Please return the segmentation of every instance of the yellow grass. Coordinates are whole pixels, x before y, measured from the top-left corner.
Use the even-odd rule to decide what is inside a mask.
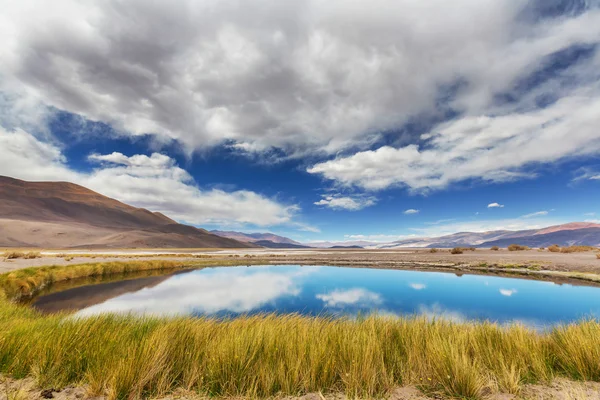
[[[121,273],[127,271],[186,267],[179,262],[129,262],[34,268],[0,275],[0,372],[19,378],[32,375],[42,388],[61,387],[71,384],[87,384],[91,395],[106,395],[109,399],[144,398],[164,395],[181,388],[212,396],[268,397],[278,395],[295,395],[313,392],[343,392],[352,397],[383,396],[396,386],[414,384],[426,392],[435,392],[458,398],[481,399],[494,392],[518,393],[524,383],[549,381],[557,375],[573,379],[600,380],[600,324],[595,321],[586,321],[544,334],[537,333],[522,326],[501,327],[490,323],[455,323],[418,317],[404,318],[373,317],[353,319],[332,319],[316,317],[263,315],[224,320],[185,317],[161,318],[106,315],[80,319],[67,315],[43,316],[32,309],[9,302],[7,297],[17,297],[33,293],[50,282],[95,274]]]
[[[12,251],[8,252],[5,252],[3,255],[4,258],[9,259],[17,259],[21,258],[26,259],[30,259],[41,258],[41,253],[37,251],[24,252],[18,251]]]
[[[516,244],[512,244],[507,247],[509,251],[521,251],[528,250],[531,249],[527,246],[520,245]]]

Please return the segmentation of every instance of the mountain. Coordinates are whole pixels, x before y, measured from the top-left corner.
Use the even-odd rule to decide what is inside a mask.
[[[212,230],[211,233],[219,236],[234,239],[240,241],[251,243],[255,243],[259,241],[264,241],[271,242],[275,244],[287,244],[299,246],[310,247],[298,242],[288,238],[270,233],[245,233],[233,231],[226,231]],[[268,246],[262,246],[265,247],[270,247]]]
[[[267,240],[259,240],[257,241],[251,242],[256,245],[268,248],[281,249],[307,248],[311,248],[308,246],[299,244],[283,243],[275,242]]]
[[[505,247],[513,243],[524,245],[531,247],[547,247],[557,243],[560,246],[582,245],[585,246],[600,246],[600,227],[595,227],[580,229],[555,230],[548,233],[539,233],[529,236],[525,236],[512,239],[501,239],[482,243],[479,247],[489,247],[494,246]]]
[[[412,238],[393,242],[376,244],[371,248],[388,249],[393,249],[413,247],[420,247],[431,248],[435,247],[448,248],[462,246],[489,247],[494,246],[505,247],[512,243],[536,247],[546,247],[552,244],[557,244],[561,246],[577,245],[600,246],[600,224],[581,222],[575,222],[566,224],[537,229],[514,231],[503,230],[483,232],[463,232],[437,237]]]
[[[211,234],[206,230],[180,224],[162,214],[128,205],[75,184],[66,182],[29,182],[0,176],[0,247],[35,247],[58,248],[91,247],[135,248],[154,247],[196,248],[209,247],[238,248],[254,247],[253,245]]]

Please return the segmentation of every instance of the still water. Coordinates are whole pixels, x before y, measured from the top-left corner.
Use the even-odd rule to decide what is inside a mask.
[[[575,321],[582,318],[600,317],[600,288],[521,279],[448,273],[317,266],[283,266],[224,267],[208,268],[167,275],[77,287],[38,297],[32,306],[48,312],[70,309],[78,310],[76,315],[84,316],[102,313],[143,313],[165,315],[183,315],[231,317],[242,314],[266,313],[347,316],[365,315],[376,312],[380,315],[396,316],[416,314],[459,321],[476,320],[489,320],[501,323],[518,322],[537,328]]]

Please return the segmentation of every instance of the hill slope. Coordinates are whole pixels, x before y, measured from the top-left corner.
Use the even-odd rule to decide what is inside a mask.
[[[66,182],[29,182],[0,176],[0,247],[54,247],[58,248],[77,247],[196,247],[215,247],[236,248],[253,247],[253,245],[214,235],[205,230],[180,224],[162,214],[128,205],[75,184]]]
[[[286,244],[298,246],[308,247],[310,246],[304,246],[303,244],[286,237],[281,236],[270,233],[247,233],[232,231],[225,231],[213,230],[209,232],[217,235],[245,242],[256,243],[260,241],[264,241],[269,242],[276,244]],[[279,248],[283,248],[282,246],[278,246]],[[268,245],[263,247],[269,247]]]

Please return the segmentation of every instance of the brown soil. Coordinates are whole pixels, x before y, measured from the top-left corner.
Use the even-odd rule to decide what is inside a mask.
[[[600,400],[600,383],[592,382],[575,382],[563,379],[557,379],[549,385],[525,385],[519,395],[497,394],[490,396],[488,400]],[[59,400],[78,400],[85,399],[102,400],[106,398],[90,396],[85,386],[60,388],[50,388],[42,389],[37,387],[33,379],[29,378],[20,380],[16,380],[0,375],[0,400],[39,400],[47,398],[53,398]],[[425,395],[414,387],[410,386],[395,389],[387,398],[391,400],[421,400],[448,399],[441,394]],[[344,400],[348,398],[341,394],[331,394],[311,393],[300,397],[280,397],[281,400]],[[157,400],[173,400],[178,399],[201,400],[208,400],[209,398],[184,390],[180,390],[171,395]],[[235,400],[242,400],[240,397]]]

